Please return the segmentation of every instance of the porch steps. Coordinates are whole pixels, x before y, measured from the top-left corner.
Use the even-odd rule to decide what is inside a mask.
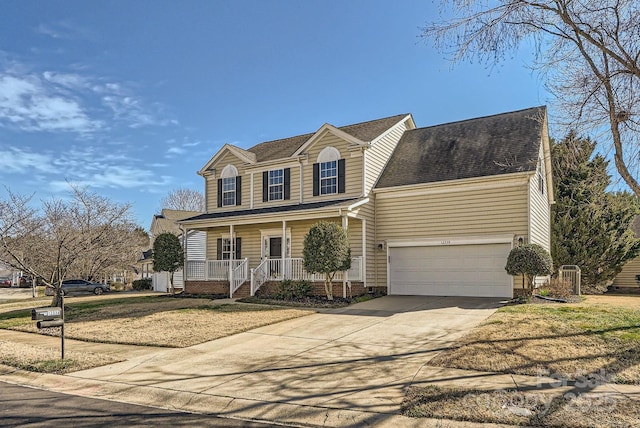
[[[250,291],[251,285],[250,281],[245,281],[233,294],[232,298],[240,298],[249,297],[250,295],[251,289]]]

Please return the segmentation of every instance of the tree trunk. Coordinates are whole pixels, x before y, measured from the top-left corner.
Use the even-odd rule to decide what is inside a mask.
[[[331,301],[334,300],[333,297],[332,278],[330,274],[326,274],[325,279],[325,291],[327,295],[327,299]]]

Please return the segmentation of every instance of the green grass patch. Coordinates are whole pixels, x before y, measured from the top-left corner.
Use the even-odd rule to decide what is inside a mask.
[[[524,305],[503,307],[497,312],[508,314],[523,314],[543,318],[558,325],[556,330],[561,331],[572,330],[585,333],[600,335],[607,338],[615,338],[625,341],[633,341],[640,340],[640,309],[635,309],[623,307],[615,307],[604,305],[596,305],[586,306],[578,305],[574,306],[566,305],[538,305]]]

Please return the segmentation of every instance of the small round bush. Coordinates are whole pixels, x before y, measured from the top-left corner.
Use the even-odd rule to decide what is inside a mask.
[[[553,261],[548,251],[538,244],[526,244],[512,249],[508,257],[505,269],[509,275],[523,275],[527,280],[528,287],[533,289],[533,281],[536,275],[550,275],[553,271]]]

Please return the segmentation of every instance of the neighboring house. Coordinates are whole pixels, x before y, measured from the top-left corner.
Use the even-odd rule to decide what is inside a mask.
[[[614,278],[612,286],[615,288],[627,288],[640,289],[640,281],[638,281],[637,276],[640,275],[640,256],[631,260],[624,265],[621,272]],[[631,226],[636,238],[640,238],[640,216],[637,216]]]
[[[511,247],[529,241],[550,249],[550,205],[553,201],[546,108],[536,108],[417,129],[411,113],[341,127],[325,124],[313,133],[262,143],[246,150],[226,143],[199,172],[205,181],[207,212],[179,222],[185,230],[206,231],[206,260],[195,261],[187,255],[185,291],[192,293],[229,293],[235,296],[252,294],[274,286],[284,278],[313,280],[320,295],[322,277],[304,273],[302,258],[303,239],[310,227],[319,220],[335,221],[347,228],[353,257],[351,270],[338,276],[334,292],[344,296],[350,287],[355,296],[375,287],[393,294],[457,295],[511,297],[522,282],[507,275],[504,268]]]
[[[161,213],[154,216],[150,229],[150,249],[144,251],[137,267],[140,278],[152,278],[153,288],[156,291],[160,291],[165,292],[169,291],[169,272],[154,272],[153,267],[152,248],[156,237],[163,233],[171,233],[177,236],[184,247],[184,239],[183,232],[178,223],[179,220],[195,216],[202,213],[195,211],[190,211],[166,209],[162,209]],[[206,242],[206,231],[191,230],[187,235],[187,243],[185,253],[189,255],[190,259],[196,261],[205,260]],[[184,285],[182,269],[174,274],[174,288],[183,289]]]

